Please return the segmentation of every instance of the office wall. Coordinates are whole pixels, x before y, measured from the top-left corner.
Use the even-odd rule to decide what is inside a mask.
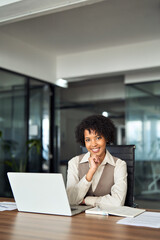
[[[68,101],[76,103],[84,103],[89,102],[89,103],[97,101],[108,101],[120,99],[125,99],[125,94],[124,77],[122,76],[112,76],[114,77],[109,77],[93,79],[86,81],[81,81],[74,83],[76,84],[72,83],[69,84],[69,88],[61,90],[62,94],[61,95],[61,100],[65,102]]]
[[[145,71],[148,69],[155,68],[160,66],[160,40],[157,40],[126,45],[102,49],[96,49],[93,51],[78,52],[74,54],[72,54],[57,56],[54,54],[48,53],[40,49],[36,48],[6,34],[0,32],[0,67],[10,70],[14,71],[34,77],[43,80],[55,83],[56,79],[61,77],[66,78],[104,74],[109,75],[123,73],[128,73],[131,71],[138,71],[143,69]]]
[[[113,47],[109,48],[101,49],[97,49],[93,51],[79,52],[79,53],[60,56],[57,57],[57,78],[62,78],[60,77],[67,78],[81,76],[93,75],[104,74],[109,74],[125,72],[137,70],[142,69],[152,68],[160,66],[160,40],[155,40],[153,41],[136,43],[134,44]]]
[[[48,53],[40,49],[36,48],[6,34],[0,32],[0,67],[17,72],[24,74],[46,81],[50,82],[55,83],[57,78],[74,78],[83,76],[104,75],[102,74],[109,75],[118,74],[122,73],[126,75],[125,81],[128,82],[132,76],[128,74],[143,70],[143,71],[147,75],[151,73],[147,71],[151,69],[159,68],[160,64],[160,40],[157,40],[126,45],[102,49],[96,49],[93,51],[78,52],[74,54],[72,54],[57,56],[52,53]],[[136,76],[137,82],[146,81],[146,76],[144,80]],[[153,80],[153,78],[148,80]]]
[[[23,74],[36,78],[50,82],[55,82],[56,74],[56,59],[54,55],[50,55],[40,49],[37,49],[17,39],[5,34],[1,32],[0,33],[0,67]]]
[[[159,81],[160,79],[160,67],[156,68],[154,68],[150,69],[137,71],[135,72],[131,72],[125,75],[125,84],[131,84],[141,82],[146,82]]]

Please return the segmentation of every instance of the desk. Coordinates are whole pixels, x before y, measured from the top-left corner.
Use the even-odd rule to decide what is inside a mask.
[[[38,214],[18,212],[17,209],[13,211],[8,211],[0,212],[0,239],[3,240],[68,240],[100,240],[104,239],[109,240],[113,239],[128,240],[156,240],[160,240],[160,229],[147,228],[141,227],[128,226],[116,224],[120,217],[112,216],[88,215],[84,213],[71,217],[58,216],[54,215]],[[1,198],[0,201],[7,200]]]

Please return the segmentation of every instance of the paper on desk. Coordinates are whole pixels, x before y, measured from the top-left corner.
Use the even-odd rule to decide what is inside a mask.
[[[119,224],[129,225],[138,226],[150,227],[155,228],[160,228],[160,212],[145,212],[139,215],[134,218],[126,218],[122,219],[117,222]]]
[[[0,202],[0,211],[13,210],[17,209],[16,203],[14,202]]]

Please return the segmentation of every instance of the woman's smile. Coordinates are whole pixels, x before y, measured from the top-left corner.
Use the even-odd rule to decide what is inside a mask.
[[[100,148],[94,148],[90,150],[94,151],[92,152],[94,153],[98,153],[100,150]]]

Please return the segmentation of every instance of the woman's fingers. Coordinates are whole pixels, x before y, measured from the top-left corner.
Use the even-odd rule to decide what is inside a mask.
[[[89,158],[90,165],[90,168],[94,167],[92,168],[96,169],[95,168],[97,169],[100,164],[100,160],[99,157],[97,157],[96,155]]]
[[[92,156],[92,157],[95,163],[99,163],[100,162],[100,158],[97,156],[96,155]]]

